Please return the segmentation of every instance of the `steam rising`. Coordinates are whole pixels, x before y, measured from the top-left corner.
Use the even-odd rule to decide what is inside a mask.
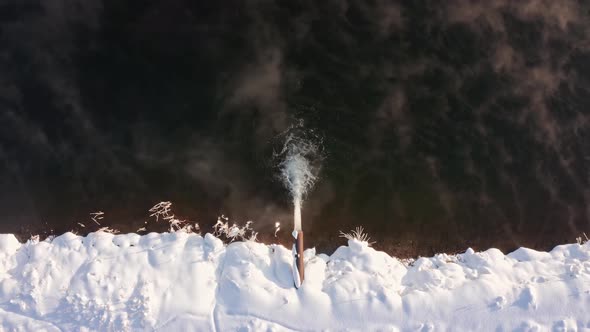
[[[287,137],[280,155],[285,157],[280,165],[281,171],[281,178],[286,188],[290,190],[291,195],[293,199],[294,211],[294,230],[298,231],[302,231],[301,218],[301,207],[303,199],[306,194],[313,186],[318,178],[320,153],[319,152],[319,144],[314,143],[313,139],[306,139],[301,136],[291,133]]]

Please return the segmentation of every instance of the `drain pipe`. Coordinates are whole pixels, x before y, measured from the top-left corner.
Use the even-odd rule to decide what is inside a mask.
[[[295,238],[295,242],[293,246],[294,261],[293,264],[293,275],[295,283],[295,287],[298,288],[300,287],[304,280],[304,257],[303,253],[304,249],[304,235],[302,231],[296,231],[296,229],[293,233],[293,237]]]

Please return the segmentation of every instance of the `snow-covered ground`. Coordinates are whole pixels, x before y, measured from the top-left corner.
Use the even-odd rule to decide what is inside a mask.
[[[429,258],[420,258],[408,266],[382,252],[375,251],[364,243],[353,240],[329,256],[306,250],[306,279],[300,290],[293,287],[291,250],[278,245],[244,242],[226,245],[210,234],[203,236],[181,232],[140,236],[135,234],[117,235],[99,232],[83,237],[68,233],[49,241],[20,244],[13,235],[0,235],[0,331],[154,331],[441,331],[575,331],[590,330],[590,244],[574,244],[558,246],[549,253],[522,248],[506,256],[496,248],[477,253],[471,250],[456,256],[442,254]]]

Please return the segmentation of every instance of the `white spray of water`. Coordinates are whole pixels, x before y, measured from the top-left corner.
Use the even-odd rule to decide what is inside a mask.
[[[291,134],[287,138],[281,154],[285,156],[281,164],[281,177],[285,185],[290,191],[293,199],[294,209],[294,231],[302,231],[301,218],[301,208],[303,199],[308,190],[312,187],[317,179],[318,165],[312,165],[313,160],[318,158],[318,145],[313,143],[312,141],[306,140]]]
[[[300,232],[298,231],[302,231],[301,214],[301,198],[295,198],[294,201],[294,230]]]

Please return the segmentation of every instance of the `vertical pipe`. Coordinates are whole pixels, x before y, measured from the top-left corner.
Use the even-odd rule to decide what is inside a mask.
[[[301,200],[298,196],[294,200],[294,231],[293,235],[297,234],[296,235],[295,248],[295,265],[297,269],[299,279],[299,283],[296,282],[296,287],[299,287],[302,283],[304,279],[304,260],[303,253],[304,247],[302,226],[301,219]]]
[[[296,244],[296,248],[297,256],[296,260],[297,267],[299,274],[300,279],[300,283],[303,283],[304,279],[304,258],[303,254],[304,248],[304,242],[303,233],[302,231],[298,231],[297,235]]]

